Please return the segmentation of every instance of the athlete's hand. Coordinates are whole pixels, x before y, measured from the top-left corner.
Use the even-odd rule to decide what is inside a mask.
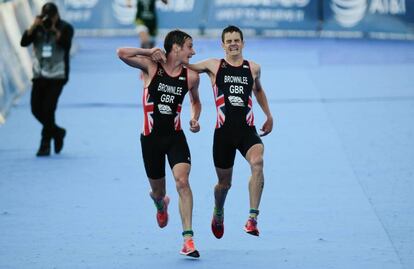
[[[161,62],[166,63],[166,57],[165,53],[162,49],[158,48],[153,48],[151,49],[151,53],[150,55],[151,59],[155,62]]]
[[[190,131],[194,133],[196,133],[200,131],[200,126],[198,121],[194,119],[191,119],[189,123],[190,125]]]
[[[259,135],[262,136],[260,137],[265,136],[271,132],[273,128],[273,118],[271,117],[269,118],[267,118],[267,119],[260,130],[261,131],[263,132]]]

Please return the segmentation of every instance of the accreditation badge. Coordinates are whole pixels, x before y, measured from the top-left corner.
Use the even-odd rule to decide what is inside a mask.
[[[52,46],[49,44],[44,44],[42,48],[42,57],[45,58],[50,58],[52,55]]]

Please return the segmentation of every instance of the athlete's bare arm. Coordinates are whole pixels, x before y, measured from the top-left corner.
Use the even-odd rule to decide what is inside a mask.
[[[213,84],[215,81],[216,74],[217,72],[219,67],[220,61],[219,59],[215,59],[211,58],[211,59],[204,60],[195,64],[189,64],[188,67],[198,73],[207,73],[209,76]]]
[[[118,48],[117,53],[118,57],[127,64],[133,67],[140,69],[145,73],[149,73],[150,68],[156,68],[156,62],[166,62],[166,57],[163,51],[159,48],[146,49],[140,48],[132,48],[126,47],[124,48]]]
[[[273,118],[270,110],[265,92],[261,84],[260,78],[261,72],[261,70],[260,65],[250,61],[250,64],[252,71],[254,82],[253,87],[253,91],[255,95],[257,101],[267,118],[261,129],[259,129],[263,132],[259,136],[264,136],[268,134],[272,131],[273,127]]]
[[[198,89],[199,85],[199,74],[194,71],[190,70],[188,70],[189,88],[189,96],[191,104],[191,114],[190,127],[190,131],[194,132],[195,133],[199,131],[200,130],[200,126],[198,121],[200,116],[201,110],[201,103],[199,97],[199,93]]]
[[[130,66],[137,68],[142,70],[144,76],[145,84],[147,85],[149,81],[153,76],[157,69],[157,62],[166,62],[166,57],[164,52],[159,48],[155,48],[149,49],[137,48],[126,47],[117,49],[117,54],[120,59]]]

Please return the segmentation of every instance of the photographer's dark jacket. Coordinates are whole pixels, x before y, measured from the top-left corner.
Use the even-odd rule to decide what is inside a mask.
[[[74,31],[72,26],[67,22],[63,20],[59,20],[56,24],[56,29],[60,31],[61,35],[57,42],[55,32],[46,30],[41,26],[36,27],[30,36],[27,29],[24,33],[21,40],[21,46],[28,46],[33,43],[34,56],[33,63],[33,79],[55,79],[67,82],[69,75],[69,55]]]

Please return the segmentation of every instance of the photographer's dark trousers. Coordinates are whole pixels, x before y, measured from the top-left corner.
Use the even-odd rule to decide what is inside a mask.
[[[47,143],[60,132],[62,132],[63,129],[56,125],[55,120],[55,113],[57,106],[58,100],[63,88],[64,84],[64,80],[38,79],[34,79],[33,82],[31,96],[31,109],[33,114],[38,121],[43,125],[42,134],[42,141]]]

